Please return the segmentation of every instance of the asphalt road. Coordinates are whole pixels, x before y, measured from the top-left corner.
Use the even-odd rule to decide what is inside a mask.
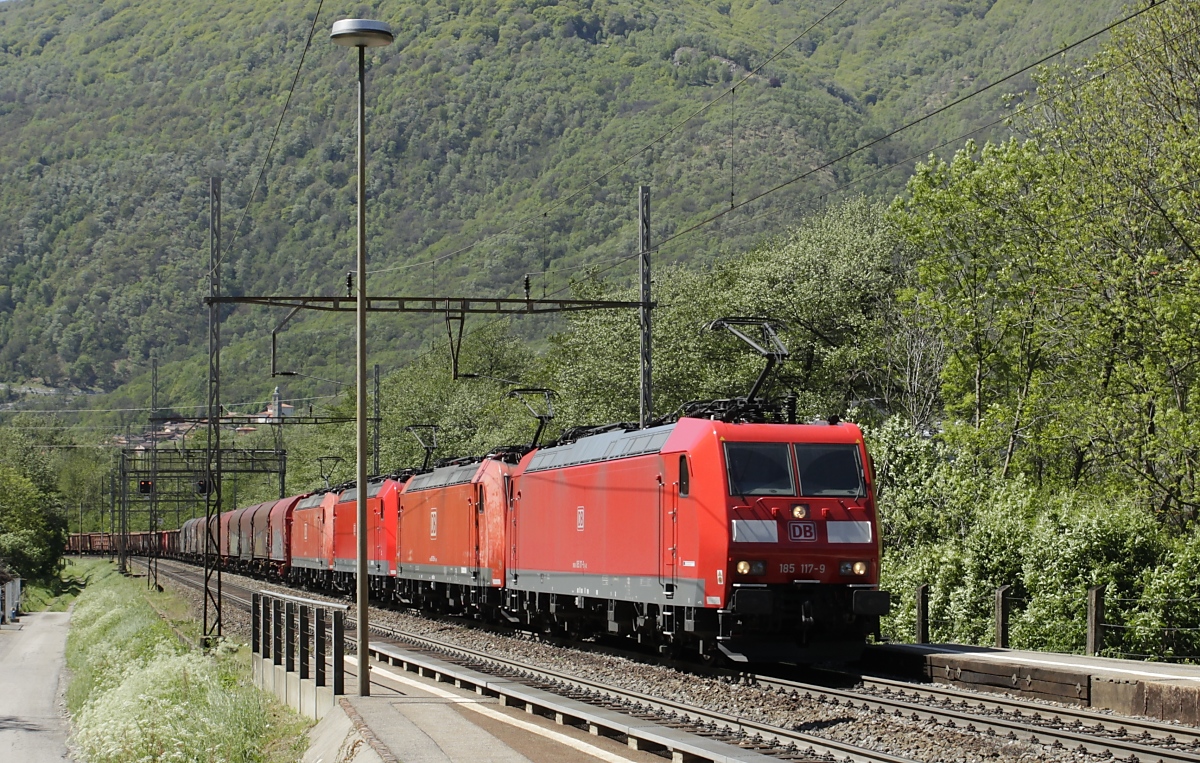
[[[27,763],[52,763],[69,760],[66,743],[68,726],[61,700],[60,681],[64,668],[66,639],[70,614],[62,611],[22,615],[19,631],[6,626],[0,630],[0,760]]]

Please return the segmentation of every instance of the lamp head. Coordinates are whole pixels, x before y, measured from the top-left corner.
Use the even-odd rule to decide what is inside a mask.
[[[381,47],[391,44],[395,38],[388,23],[363,19],[343,19],[334,23],[331,31],[330,38],[334,43],[348,47]]]

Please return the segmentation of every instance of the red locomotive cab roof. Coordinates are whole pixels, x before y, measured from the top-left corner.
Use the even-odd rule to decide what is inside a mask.
[[[389,478],[368,481],[367,498],[384,498],[394,491],[398,492],[405,486],[405,481]],[[336,503],[338,505],[351,502],[357,502],[358,490],[354,485],[339,494]]]
[[[469,483],[475,481],[476,477],[489,461],[482,459],[463,464],[453,464],[414,476],[403,485],[403,493],[407,493],[436,488],[445,487]]]

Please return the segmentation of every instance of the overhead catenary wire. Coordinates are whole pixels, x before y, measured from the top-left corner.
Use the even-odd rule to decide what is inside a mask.
[[[860,145],[817,167],[810,169],[740,202],[731,202],[730,206],[658,242],[656,249],[707,226],[731,213],[860,153],[1021,75],[1132,20],[1171,0],[1157,0],[1142,8],[1131,12],[1100,29],[1064,46],[996,80],[906,123],[879,137]],[[671,128],[638,152],[588,183],[587,188],[602,179],[710,107],[772,61],[802,38],[803,34],[796,38],[719,97],[710,102]],[[498,235],[511,232],[524,221],[506,230],[432,260],[373,271],[382,272],[431,264],[467,251]],[[618,258],[614,264],[590,275],[595,277],[639,256],[635,253]],[[860,182],[918,158],[915,155],[854,182]],[[1011,114],[968,132],[968,136],[1011,118]],[[579,195],[580,191],[551,207],[549,212]],[[962,138],[961,136],[924,151],[935,150]],[[821,18],[818,23],[840,8],[843,2]]]
[[[950,102],[877,138],[856,147],[818,166],[797,175],[688,227],[668,237],[659,243],[660,246],[704,227],[734,211],[785,188],[877,145],[950,109],[982,94],[1053,59],[1114,29],[1171,0],[1156,0],[1145,7],[1135,11],[1100,29],[988,84]]]
[[[0,413],[22,414],[26,413],[35,414],[102,413],[151,412],[157,409],[150,407],[133,407],[131,408],[109,408],[105,409],[87,408],[39,409],[30,409],[8,408],[0,409]],[[340,394],[325,395],[291,398],[282,398],[281,402],[293,403],[342,397]],[[192,404],[186,405],[159,406],[158,410],[183,409],[206,409],[208,404]],[[269,401],[265,400],[222,404],[224,407],[239,407],[264,404]]]
[[[1105,78],[1110,74],[1125,69],[1138,61],[1144,53],[1130,58],[1119,65],[1095,71],[1090,76],[1071,85],[1061,92],[1020,106],[1012,112],[932,146],[913,153],[907,157],[820,194],[806,198],[786,207],[769,209],[729,226],[734,229],[758,221],[770,215],[795,209],[800,205],[823,201],[854,186],[925,157],[931,153],[947,146],[956,144],[981,132],[1044,105],[1066,93],[1072,93]],[[1165,40],[1161,45],[1153,46],[1151,50],[1161,49],[1171,42],[1199,30],[1200,25],[1185,30]],[[1106,204],[1092,210],[1088,210],[1056,221],[1060,223],[1080,218],[1108,208]],[[1158,190],[1159,193],[1170,192],[1200,181],[1194,180]],[[948,220],[964,219],[969,215],[965,214]],[[1007,230],[1014,231],[1029,229],[1019,227]]]

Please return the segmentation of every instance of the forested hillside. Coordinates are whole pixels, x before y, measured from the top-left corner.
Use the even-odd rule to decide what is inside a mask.
[[[333,19],[357,15],[387,20],[397,32],[397,44],[369,54],[369,224],[374,293],[512,294],[529,272],[536,292],[550,291],[632,249],[635,187],[652,186],[655,241],[809,170],[1108,21],[1119,3],[1012,0],[848,2],[819,23],[835,3],[662,0],[457,0],[324,6],[261,189],[250,198],[316,11],[316,3],[173,0],[10,0],[0,5],[0,380],[108,390],[139,379],[126,401],[141,404],[150,352],[160,355],[170,405],[202,402],[208,175],[225,177],[225,282],[227,293],[339,293],[353,258],[353,56],[326,39]],[[799,219],[828,193],[893,193],[906,179],[906,160],[1003,112],[998,92],[815,174],[661,250],[658,260],[700,265],[745,248]],[[352,347],[345,319],[298,321],[281,344],[284,368],[344,382]],[[233,396],[269,392],[265,336],[281,316],[241,310],[226,321],[228,388]],[[426,336],[409,322],[376,320],[374,354],[387,367],[397,366]],[[718,95],[798,35],[797,41],[744,86],[639,155],[636,151]],[[332,384],[294,380],[289,392],[336,391]],[[594,186],[585,179],[612,171]]]

